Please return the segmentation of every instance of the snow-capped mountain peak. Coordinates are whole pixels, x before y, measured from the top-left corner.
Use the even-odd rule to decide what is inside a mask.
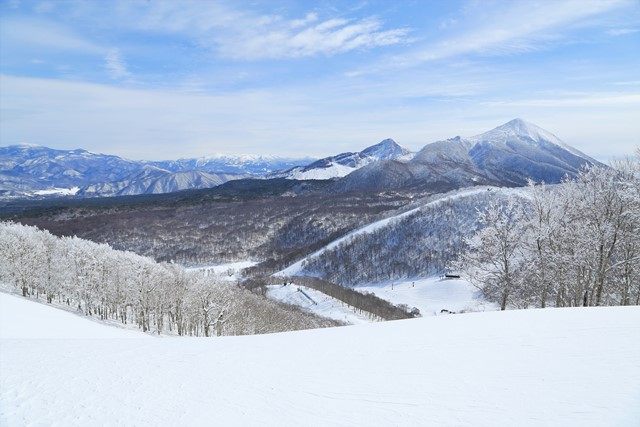
[[[380,160],[385,159],[389,159],[399,157],[408,154],[409,150],[406,149],[398,144],[397,142],[390,138],[387,138],[379,143],[366,148],[360,152],[361,155],[375,158]]]
[[[284,177],[288,179],[310,180],[330,179],[343,177],[367,165],[383,160],[407,159],[407,157],[413,153],[401,146],[392,139],[388,138],[359,152],[348,152],[324,158],[309,164],[303,167],[297,167],[270,175],[274,177]]]
[[[494,143],[503,143],[514,138],[518,138],[523,140],[537,143],[544,142],[551,142],[558,145],[563,144],[558,137],[536,125],[519,118],[516,118],[487,132],[468,138],[472,141],[490,141]]]
[[[528,145],[537,149],[547,150],[555,146],[587,161],[593,163],[597,163],[597,161],[572,147],[566,144],[552,133],[534,124],[520,118],[516,118],[487,132],[468,138],[471,143],[478,144],[490,144],[504,148],[509,147],[513,149],[516,144]]]

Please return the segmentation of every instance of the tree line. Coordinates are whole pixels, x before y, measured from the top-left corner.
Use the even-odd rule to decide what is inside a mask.
[[[287,283],[293,283],[311,288],[340,301],[349,306],[354,308],[359,314],[371,315],[378,319],[387,320],[398,320],[419,317],[421,312],[416,308],[410,308],[405,305],[395,305],[369,292],[361,292],[316,277],[298,276],[291,277],[271,276],[266,276],[262,277],[254,277],[246,280],[242,283],[246,288],[266,296],[266,286]]]
[[[481,229],[466,241],[467,248],[452,265],[481,290],[485,297],[498,303],[504,309],[510,306],[516,307],[640,305],[640,150],[637,158],[615,163],[613,167],[591,167],[580,172],[576,179],[553,186],[529,183],[530,200],[513,199],[506,203],[492,203],[477,213]]]
[[[51,304],[65,306],[85,315],[138,326],[144,332],[199,336],[256,334],[337,325],[334,321],[318,317],[293,307],[268,300],[232,283],[222,282],[215,277],[195,272],[188,272],[180,266],[172,263],[158,263],[149,258],[129,252],[115,250],[106,244],[98,244],[75,237],[58,237],[35,227],[8,222],[0,222],[0,285],[14,289],[26,297],[42,299]]]

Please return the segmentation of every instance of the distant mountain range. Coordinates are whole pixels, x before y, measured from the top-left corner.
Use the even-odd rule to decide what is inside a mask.
[[[246,178],[285,178],[295,180],[334,180],[330,190],[339,192],[420,189],[441,191],[481,184],[512,186],[524,185],[528,179],[553,183],[558,182],[565,176],[574,176],[581,167],[599,163],[594,159],[567,145],[554,135],[535,125],[520,119],[516,119],[485,133],[467,138],[457,137],[428,144],[415,154],[390,139],[386,139],[359,152],[348,152],[318,160],[257,156],[224,156],[164,161],[133,161],[110,155],[91,153],[85,150],[56,150],[41,146],[23,145],[0,147],[0,197],[43,197],[75,194],[80,197],[167,193],[182,190],[214,187],[228,181]]]
[[[188,189],[210,188],[231,180],[252,177],[261,177],[269,173],[313,162],[313,158],[285,158],[269,156],[220,156],[192,159],[183,159],[168,161],[132,161],[117,156],[92,153],[82,149],[70,150],[59,150],[35,145],[23,144],[4,147],[0,147],[0,197],[47,197],[64,195],[93,196],[104,196],[164,193]]]
[[[390,160],[370,164],[350,174],[335,185],[341,191],[362,190],[378,191],[408,188],[428,188],[443,191],[474,185],[524,186],[528,179],[550,183],[560,182],[565,176],[573,177],[585,165],[601,164],[596,160],[565,144],[554,135],[535,125],[520,119],[515,119],[485,133],[468,138],[458,136],[453,138],[428,144],[408,161]]]

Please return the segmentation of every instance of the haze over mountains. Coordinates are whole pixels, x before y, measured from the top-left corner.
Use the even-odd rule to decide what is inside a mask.
[[[551,183],[558,182],[565,176],[574,176],[584,165],[599,164],[596,160],[565,144],[553,134],[521,119],[515,119],[490,131],[469,138],[457,137],[428,144],[418,152],[414,154],[391,139],[386,139],[359,152],[347,152],[317,160],[258,156],[223,156],[163,161],[133,161],[110,155],[96,154],[80,149],[72,150],[57,150],[33,145],[17,145],[0,148],[0,197],[21,197],[38,195],[75,194],[79,197],[169,193],[182,190],[214,187],[229,181],[246,178],[283,178],[295,180],[335,180],[330,191],[377,191],[411,189],[442,191],[474,185],[521,186],[529,179]]]

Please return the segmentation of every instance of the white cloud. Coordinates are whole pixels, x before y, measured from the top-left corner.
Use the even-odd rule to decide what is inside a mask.
[[[105,57],[105,67],[107,71],[112,79],[122,79],[131,77],[131,74],[128,70],[119,50],[114,48],[115,49],[110,49]]]
[[[470,5],[457,23],[455,31],[439,40],[432,41],[405,53],[398,55],[365,69],[352,71],[349,75],[357,75],[373,71],[387,70],[393,68],[416,66],[426,62],[470,54],[497,55],[531,51],[546,47],[548,44],[562,39],[561,34],[583,21],[613,9],[634,4],[629,0],[555,0],[539,2],[524,1],[500,3],[493,7],[489,3],[477,2]]]
[[[195,2],[155,2],[149,4],[147,9],[138,12],[144,16],[134,24],[146,29],[185,33],[197,39],[202,45],[211,47],[223,57],[242,60],[251,60],[304,57],[319,55],[333,55],[359,49],[367,49],[407,42],[408,28],[385,29],[381,20],[375,17],[355,18],[333,18],[321,19],[318,13],[310,12],[301,18],[288,19],[280,15],[267,15],[238,10],[222,2],[211,3]]]
[[[637,144],[640,122],[636,119],[640,95],[619,93],[567,94],[555,98],[525,99],[488,103],[481,96],[473,94],[478,88],[455,85],[455,78],[448,90],[442,88],[443,79],[420,75],[416,80],[359,86],[347,81],[265,90],[237,91],[220,94],[197,94],[166,90],[125,89],[103,85],[47,79],[1,76],[0,117],[0,140],[8,144],[25,140],[58,148],[83,148],[135,158],[173,158],[206,155],[218,152],[322,156],[365,147],[390,136],[412,149],[418,149],[428,142],[457,135],[474,135],[516,117],[523,117],[546,128],[580,150],[595,156],[623,155],[632,151]],[[405,105],[401,97],[416,95],[435,96],[439,101]],[[452,102],[442,98],[449,92],[470,95]]]

